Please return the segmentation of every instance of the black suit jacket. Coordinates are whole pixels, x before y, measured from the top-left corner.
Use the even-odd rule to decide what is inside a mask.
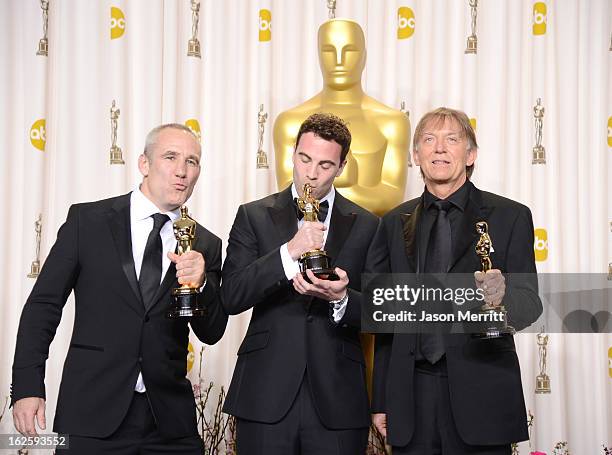
[[[329,302],[298,294],[284,275],[279,248],[297,233],[297,221],[289,187],[283,191],[240,207],[231,231],[223,271],[222,296],[227,313],[237,314],[252,308],[251,320],[245,337],[239,349],[237,362],[223,411],[241,418],[268,423],[280,421],[290,408],[306,372],[317,411],[324,425],[332,429],[368,427],[370,421],[364,362],[359,336],[361,317],[361,273],[366,271],[366,264],[376,265],[384,260],[384,246],[372,243],[380,223],[378,218],[336,192],[325,249],[332,259],[332,266],[338,266],[347,272],[349,277],[348,304],[346,312],[339,324],[332,323]]]
[[[528,439],[524,400],[522,389],[519,364],[512,336],[487,340],[474,339],[468,334],[444,334],[451,406],[457,429],[465,442],[474,445],[505,444]],[[537,280],[533,247],[534,237],[532,218],[528,208],[514,201],[480,190],[471,185],[469,200],[464,213],[457,242],[454,246],[450,269],[451,273],[471,273],[481,269],[480,261],[474,250],[479,237],[475,230],[475,222],[484,220],[488,222],[490,235],[495,249],[491,256],[493,266],[505,273],[524,273],[519,281],[507,276],[504,304],[508,312],[509,323],[519,330],[533,323],[542,312],[542,305],[537,293]],[[411,440],[414,429],[414,375],[416,334],[376,335],[373,389],[373,411],[387,413],[388,440],[391,445],[404,446]],[[418,232],[423,205],[421,197],[402,204],[383,217],[383,231],[389,253],[390,271],[394,273],[422,273],[425,252],[419,251]]]
[[[13,370],[12,402],[25,397],[45,397],[44,376],[49,347],[61,318],[63,306],[72,290],[75,294],[75,318],[70,347],[65,361],[53,431],[83,436],[106,437],[115,431],[125,416],[133,396],[138,374],[142,372],[150,403],[160,432],[170,438],[197,434],[194,399],[190,382],[186,377],[186,364],[189,328],[187,319],[171,320],[164,316],[171,302],[170,290],[177,285],[175,266],[171,264],[151,306],[146,309],[141,298],[132,255],[130,227],[130,194],[115,198],[72,206],[23,310],[19,326]],[[206,263],[207,283],[199,297],[208,308],[208,315],[201,319],[192,319],[189,323],[199,339],[211,345],[220,339],[226,327],[227,317],[222,308],[219,291],[221,256],[221,240],[198,224],[194,249],[203,253]]]

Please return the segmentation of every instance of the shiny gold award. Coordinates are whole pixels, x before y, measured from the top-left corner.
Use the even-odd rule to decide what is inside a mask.
[[[324,250],[319,249],[315,249],[302,254],[299,260],[300,271],[306,280],[309,281],[305,271],[310,269],[317,278],[330,280],[334,281],[340,279],[335,272],[329,265],[331,261],[329,257]],[[312,186],[306,182],[303,187],[302,196],[297,199],[297,208],[302,212],[304,221],[313,222],[317,222],[320,202],[312,196]]]
[[[503,304],[497,305],[492,305],[485,303],[480,310],[481,313],[489,316],[484,319],[487,321],[486,329],[473,335],[478,338],[497,338],[504,336],[512,335],[516,332],[514,328],[507,324],[507,313]],[[476,253],[481,262],[481,271],[485,273],[493,268],[490,254],[493,250],[492,240],[488,231],[488,223],[484,221],[480,221],[476,223],[476,231],[480,236],[475,248]]]
[[[169,318],[192,317],[201,317],[205,315],[206,309],[200,303],[198,299],[199,289],[183,283],[181,286],[172,290],[173,303],[165,315]],[[173,229],[175,237],[177,241],[177,253],[181,255],[192,250],[196,232],[196,221],[190,217],[186,206],[182,206],[180,210],[181,214],[180,218],[173,223]]]

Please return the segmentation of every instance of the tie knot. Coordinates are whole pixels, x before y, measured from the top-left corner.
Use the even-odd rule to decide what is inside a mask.
[[[442,211],[447,212],[451,208],[452,204],[450,201],[446,200],[438,200],[433,202],[433,206],[439,211]]]
[[[329,202],[326,200],[319,204],[318,220],[321,222],[324,222],[327,216],[327,215],[329,208]],[[297,198],[294,198],[293,202],[295,207],[296,213],[298,220],[301,220],[304,216],[304,215],[301,210],[299,210],[297,202]]]
[[[152,215],[153,221],[154,219],[154,224],[153,229],[155,229],[158,231],[160,231],[163,225],[170,219],[168,215],[159,213],[155,213],[157,214]]]

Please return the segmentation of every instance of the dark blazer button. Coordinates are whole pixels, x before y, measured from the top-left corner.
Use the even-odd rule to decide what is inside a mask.
[[[311,315],[310,315],[308,316],[307,317],[307,322],[312,322],[314,319],[315,318]]]
[[[138,361],[138,362],[142,362],[142,360],[143,360],[141,356],[139,356]]]

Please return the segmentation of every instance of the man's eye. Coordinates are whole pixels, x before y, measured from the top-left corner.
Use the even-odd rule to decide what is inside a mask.
[[[188,159],[187,162],[188,164],[193,166],[197,166],[198,164],[195,160],[191,159]]]
[[[323,168],[321,169],[327,170],[331,167],[330,166],[329,164],[324,164],[320,166]]]

